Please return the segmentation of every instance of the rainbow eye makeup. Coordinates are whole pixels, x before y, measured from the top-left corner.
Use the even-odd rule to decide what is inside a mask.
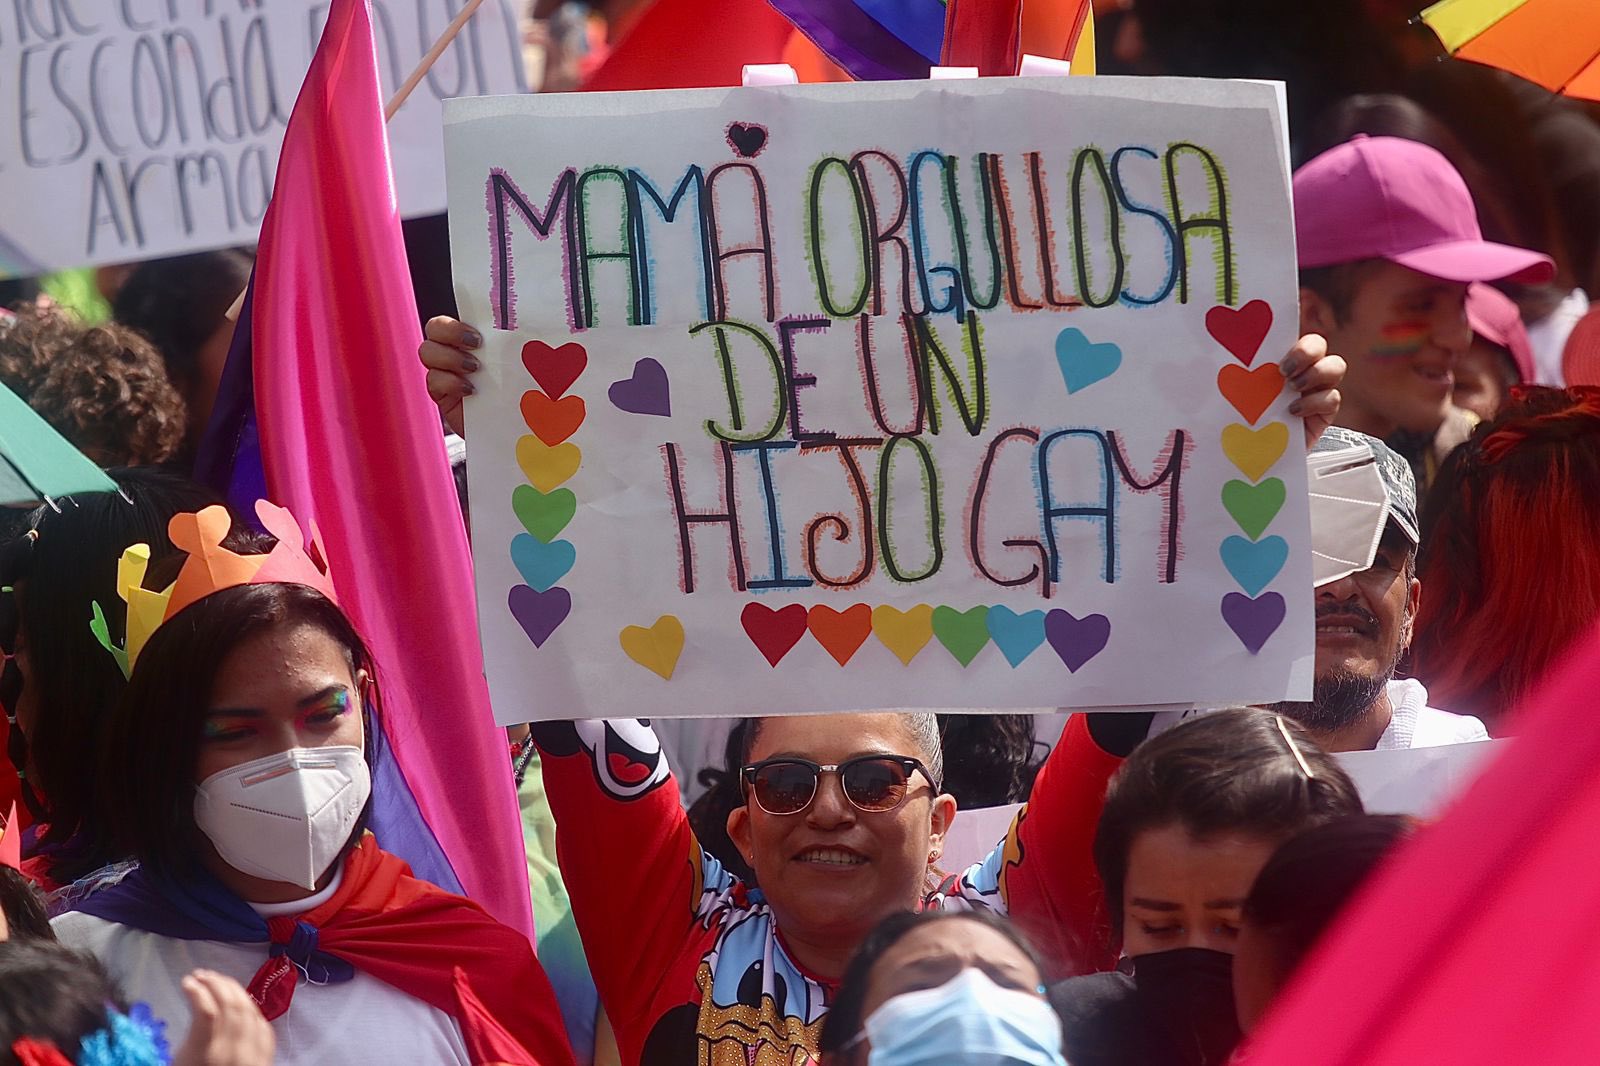
[[[350,690],[341,688],[324,697],[305,710],[299,720],[305,724],[330,724],[349,714],[352,708],[352,698]]]
[[[251,731],[248,726],[241,725],[238,718],[224,717],[209,717],[202,723],[202,741],[224,742],[242,739],[249,735]]]
[[[1431,332],[1431,324],[1425,321],[1412,320],[1387,324],[1382,328],[1379,341],[1371,349],[1373,355],[1386,358],[1393,358],[1413,355],[1424,346]]]

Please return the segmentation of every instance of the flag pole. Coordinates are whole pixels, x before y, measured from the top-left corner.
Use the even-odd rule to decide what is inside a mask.
[[[484,0],[469,0],[445,29],[419,63],[390,99],[385,108],[385,121],[391,120],[404,102],[482,4]]]

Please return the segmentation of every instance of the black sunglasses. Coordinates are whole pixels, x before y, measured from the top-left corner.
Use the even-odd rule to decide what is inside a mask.
[[[820,777],[826,773],[838,773],[846,799],[857,809],[871,814],[893,811],[903,803],[909,791],[911,776],[919,771],[938,792],[938,784],[922,762],[914,757],[871,754],[854,757],[839,764],[825,765],[795,757],[771,758],[742,768],[740,776],[744,788],[762,810],[771,815],[798,814],[810,805],[818,791]]]

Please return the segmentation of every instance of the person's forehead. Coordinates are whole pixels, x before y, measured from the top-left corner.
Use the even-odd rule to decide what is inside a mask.
[[[884,954],[877,966],[886,969],[937,960],[952,960],[968,965],[984,962],[996,965],[1017,965],[1032,966],[1025,953],[1010,939],[998,930],[978,921],[960,918],[947,918],[927,922],[907,933]]]
[[[1129,897],[1140,895],[1140,883],[1170,890],[1173,885],[1190,887],[1202,893],[1217,879],[1233,880],[1241,871],[1248,870],[1250,879],[1274,848],[1276,842],[1263,835],[1240,831],[1196,836],[1183,826],[1171,825],[1144,830],[1131,843],[1125,893]]]
[[[1393,262],[1382,260],[1357,274],[1355,281],[1356,294],[1358,298],[1364,295],[1415,295],[1423,293],[1458,294],[1465,300],[1467,283],[1451,281],[1431,276]]]
[[[752,751],[753,758],[759,759],[780,752],[812,756],[845,757],[851,754],[869,752],[889,752],[918,756],[911,731],[904,717],[891,713],[863,713],[776,717],[762,720]]]

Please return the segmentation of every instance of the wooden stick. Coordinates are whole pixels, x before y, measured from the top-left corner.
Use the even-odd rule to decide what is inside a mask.
[[[469,0],[450,23],[411,73],[390,99],[385,108],[385,121],[390,120],[439,58],[482,4],[484,0]]]

